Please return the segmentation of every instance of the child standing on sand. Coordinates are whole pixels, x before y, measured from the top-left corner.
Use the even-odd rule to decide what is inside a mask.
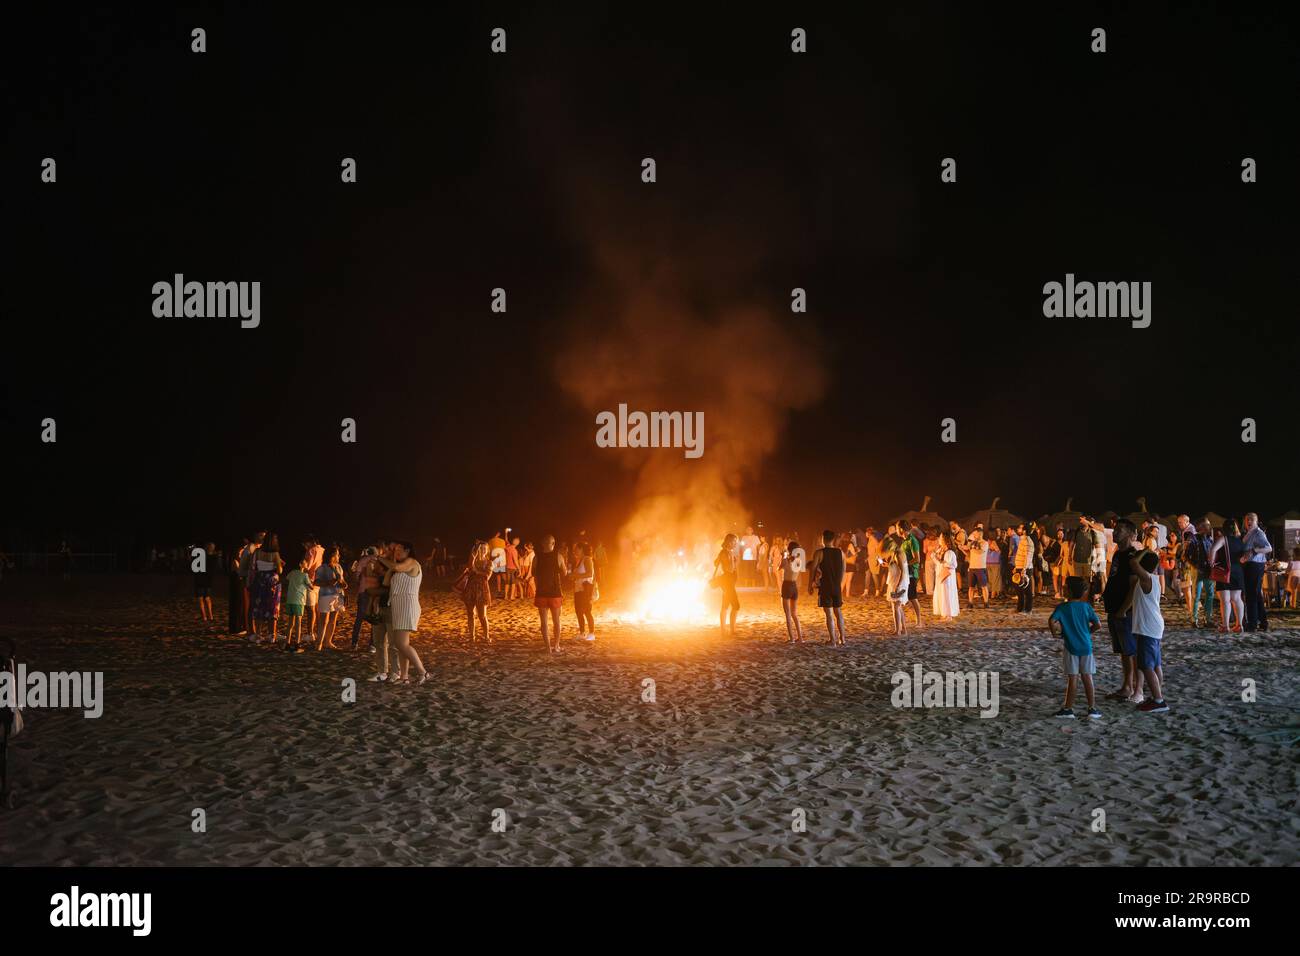
[[[886,584],[886,594],[894,617],[894,633],[901,636],[905,631],[905,609],[909,599],[909,590],[910,574],[904,548],[899,544],[890,551],[887,561]]]
[[[305,554],[300,560],[297,567],[286,575],[284,580],[285,612],[289,620],[286,649],[290,652],[297,653],[303,652],[302,641],[302,631],[307,592],[313,586],[307,572],[309,560]]]
[[[1138,705],[1137,710],[1144,713],[1167,713],[1169,708],[1163,697],[1161,647],[1164,625],[1160,604],[1160,587],[1158,579],[1159,556],[1152,550],[1143,550],[1130,558],[1133,580],[1125,607],[1132,607],[1134,639],[1137,645],[1137,663],[1152,696]]]
[[[1095,705],[1095,693],[1093,677],[1096,671],[1091,634],[1101,629],[1100,621],[1090,602],[1084,602],[1085,582],[1081,577],[1069,576],[1065,582],[1067,600],[1056,607],[1049,619],[1048,625],[1053,635],[1064,640],[1063,663],[1067,683],[1063,708],[1054,715],[1059,718],[1074,719],[1075,714],[1072,708],[1077,677],[1082,679],[1088,705],[1088,717],[1097,720],[1103,716]]]

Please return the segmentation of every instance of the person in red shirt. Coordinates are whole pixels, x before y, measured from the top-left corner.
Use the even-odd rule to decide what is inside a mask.
[[[509,599],[521,596],[521,587],[519,571],[519,549],[520,538],[516,536],[508,541],[504,548],[506,560],[506,598]]]

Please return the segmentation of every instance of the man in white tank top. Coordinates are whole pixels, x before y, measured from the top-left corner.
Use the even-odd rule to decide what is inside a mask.
[[[1133,612],[1133,633],[1138,653],[1138,666],[1146,680],[1151,696],[1136,708],[1145,713],[1161,713],[1170,710],[1163,697],[1161,650],[1164,624],[1160,606],[1160,589],[1156,576],[1159,566],[1159,556],[1155,551],[1141,550],[1131,560],[1131,568],[1134,576],[1131,597]]]

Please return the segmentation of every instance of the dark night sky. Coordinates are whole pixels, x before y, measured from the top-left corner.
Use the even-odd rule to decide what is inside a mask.
[[[710,297],[766,301],[817,354],[828,383],[823,399],[790,416],[781,445],[743,495],[768,523],[849,527],[916,507],[927,493],[942,514],[959,517],[1001,494],[1004,506],[1032,515],[1075,504],[1127,512],[1143,494],[1157,511],[1277,512],[1300,505],[1295,450],[1297,28],[1289,18],[1196,5],[1174,14],[1093,8],[1013,17],[967,4],[875,12],[800,5],[768,12],[615,5],[460,14],[437,5],[274,14],[250,5],[150,13],[136,7],[43,17],[12,10],[4,42],[3,254],[3,444],[7,507],[0,533],[218,537],[269,526],[330,536],[480,536],[505,521],[529,532],[613,527],[628,502],[633,475],[594,443],[593,414],[559,387],[554,360],[606,321],[591,250],[605,239],[652,261],[675,260]],[[1044,319],[1041,286],[1070,272],[1082,278],[1153,282],[1153,326],[1134,331],[1124,319]],[[233,319],[154,319],[151,286],[177,272],[198,280],[261,280],[262,327],[243,331]],[[782,354],[729,374],[784,375]],[[808,289],[809,314],[788,314],[791,287]],[[509,53],[488,53],[491,27],[508,29]],[[791,27],[809,30],[809,54],[789,52]],[[359,183],[339,183],[341,157],[358,159]],[[1107,27],[1109,52],[1089,53],[1091,27]],[[359,444],[338,441],[343,416],[358,419]],[[488,312],[492,287],[508,289],[508,314]],[[938,181],[943,156],[958,158],[958,184]],[[189,53],[191,27],[208,29],[208,53]],[[58,159],[58,184],[38,181],[42,157]],[[1241,157],[1259,161],[1259,183],[1240,183]],[[659,182],[640,183],[641,157],[659,160]],[[57,418],[58,444],[41,444],[39,421]],[[943,416],[958,420],[957,444],[938,441]],[[1258,444],[1239,441],[1244,416],[1258,421]]]

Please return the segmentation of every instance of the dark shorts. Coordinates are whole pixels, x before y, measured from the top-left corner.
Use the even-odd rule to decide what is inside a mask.
[[[195,596],[201,598],[210,597],[211,591],[210,586],[195,584],[194,590]]]
[[[982,588],[988,586],[988,577],[986,568],[973,568],[969,570],[969,587],[978,587]]]
[[[917,600],[918,578],[914,577],[910,577],[908,587],[908,602]]]
[[[560,610],[562,607],[562,597],[549,597],[537,596],[534,600],[535,607],[541,609],[547,609]]]
[[[820,587],[818,589],[818,606],[824,608],[837,608],[842,607],[843,601],[842,593],[839,589],[825,590]]]
[[[1107,614],[1107,624],[1112,640],[1112,648],[1113,652],[1132,657],[1137,655],[1137,648],[1132,629],[1132,616],[1131,612],[1120,618]]]
[[[783,581],[781,585],[781,598],[784,600],[797,600],[799,595],[798,583],[794,581]]]
[[[1138,664],[1140,668],[1154,670],[1161,667],[1161,640],[1143,635],[1135,635],[1138,648]]]

